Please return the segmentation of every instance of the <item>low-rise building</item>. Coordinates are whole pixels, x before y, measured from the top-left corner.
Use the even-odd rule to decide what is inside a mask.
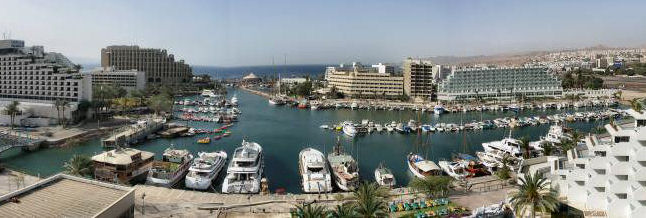
[[[540,67],[522,67],[518,68],[474,68],[454,69],[448,77],[438,85],[438,99],[449,101],[457,100],[490,99],[507,99],[521,96],[529,98],[536,97],[561,97],[563,92],[561,82],[557,76],[548,72],[548,68]]]
[[[135,90],[144,90],[146,85],[146,79],[145,72],[134,69],[132,70],[117,70],[107,67],[109,68],[100,68],[93,70],[87,75],[91,77],[92,87],[111,86],[121,87],[129,92]]]
[[[388,68],[384,67],[367,67],[355,62],[349,68],[342,65],[338,67],[327,67],[325,76],[328,83],[328,87],[334,87],[335,90],[344,94],[345,96],[357,98],[396,98],[403,95],[403,77],[394,75],[390,73],[386,73]],[[382,68],[384,73],[379,72]]]
[[[113,183],[129,184],[133,181],[141,180],[145,180],[147,173],[151,168],[154,157],[154,153],[130,148],[118,148],[113,150],[104,152],[94,156],[92,158],[95,170],[94,175],[97,180]]]
[[[127,218],[134,217],[135,195],[135,190],[134,188],[100,182],[83,178],[62,174],[58,174],[26,187],[4,195],[0,197],[0,217],[95,217],[99,218],[118,217],[122,217]]]

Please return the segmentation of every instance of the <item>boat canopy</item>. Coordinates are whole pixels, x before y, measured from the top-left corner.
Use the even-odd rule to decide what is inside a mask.
[[[434,162],[425,160],[426,161],[420,161],[415,163],[419,169],[425,172],[427,172],[435,170],[441,170],[439,166],[436,164]]]

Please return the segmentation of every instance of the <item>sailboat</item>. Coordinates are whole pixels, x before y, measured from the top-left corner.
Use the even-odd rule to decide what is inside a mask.
[[[441,168],[434,162],[426,159],[421,154],[411,152],[407,155],[406,160],[409,170],[415,177],[420,178],[424,178],[428,176],[436,175],[440,175],[442,172]],[[420,133],[421,129],[418,129],[416,148],[418,150],[421,144],[419,143],[423,136]],[[418,112],[418,118],[420,116]]]

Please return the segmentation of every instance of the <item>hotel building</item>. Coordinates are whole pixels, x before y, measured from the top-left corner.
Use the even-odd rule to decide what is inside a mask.
[[[116,70],[135,70],[145,72],[147,83],[151,85],[170,84],[176,84],[190,82],[192,78],[192,68],[182,60],[176,61],[173,54],[168,54],[165,49],[141,48],[138,46],[109,46],[101,50],[101,67],[110,67]]]
[[[636,218],[643,217],[646,212],[646,112],[638,113],[631,109],[626,111],[635,119],[626,125],[605,125],[608,134],[600,135],[590,135],[584,138],[585,145],[580,144],[577,149],[569,151],[566,159],[552,156],[546,157],[547,162],[536,164],[527,173],[538,172],[551,181],[551,187],[559,191],[559,200],[583,212],[586,217]],[[519,177],[525,176],[519,173]]]
[[[393,75],[387,72],[391,69],[391,73],[394,69],[381,64],[376,67],[366,67],[356,62],[350,67],[346,67],[342,65],[338,67],[327,67],[325,77],[328,82],[328,87],[335,87],[337,91],[342,93],[346,96],[351,97],[384,98],[396,98],[403,95],[403,77]]]
[[[537,97],[561,97],[563,92],[560,80],[554,75],[549,72],[547,68],[539,67],[533,67],[531,68],[470,68],[453,70],[438,86],[438,99],[447,101],[460,100],[467,100],[479,98],[484,99],[496,98],[497,99],[504,98],[508,99],[516,96]]]
[[[36,46],[26,47],[23,40],[0,40],[0,107],[3,107],[13,101],[19,101],[25,117],[39,117],[31,121],[36,122],[28,125],[45,125],[52,121],[46,121],[41,118],[58,118],[57,110],[52,110],[55,100],[63,100],[71,103],[65,112],[65,117],[69,119],[81,100],[91,100],[91,83],[78,72],[78,68],[62,54],[51,52],[45,52],[43,46]],[[16,121],[17,125],[26,124],[21,119]],[[4,113],[0,118],[0,123],[5,123]]]
[[[425,60],[409,58],[403,61],[404,93],[410,97],[420,97],[425,100],[429,100],[433,96],[434,78],[434,66],[430,60]]]
[[[136,70],[115,70],[111,68],[99,68],[90,72],[88,76],[91,76],[92,85],[93,87],[110,86],[115,86],[123,88],[129,92],[135,90],[141,90],[145,89],[146,79],[145,72]]]

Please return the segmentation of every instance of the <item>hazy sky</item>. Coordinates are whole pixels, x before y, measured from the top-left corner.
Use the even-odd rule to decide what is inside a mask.
[[[101,48],[110,45],[136,44],[145,47],[165,48],[190,64],[226,66],[270,64],[273,56],[278,64],[283,62],[283,55],[287,54],[288,64],[340,63],[353,61],[372,62],[398,62],[407,56],[422,57],[445,55],[465,56],[519,51],[585,47],[601,44],[612,46],[642,46],[646,44],[646,1],[548,0],[525,1],[519,0],[500,1],[496,0],[394,1],[370,1],[334,0],[312,1],[265,0],[251,1],[241,0],[221,1],[119,0],[101,1],[97,0],[61,1],[2,0],[0,4],[0,32],[10,32],[12,38],[25,40],[28,45],[43,45],[47,51],[61,52],[76,62],[85,64],[99,61]]]

